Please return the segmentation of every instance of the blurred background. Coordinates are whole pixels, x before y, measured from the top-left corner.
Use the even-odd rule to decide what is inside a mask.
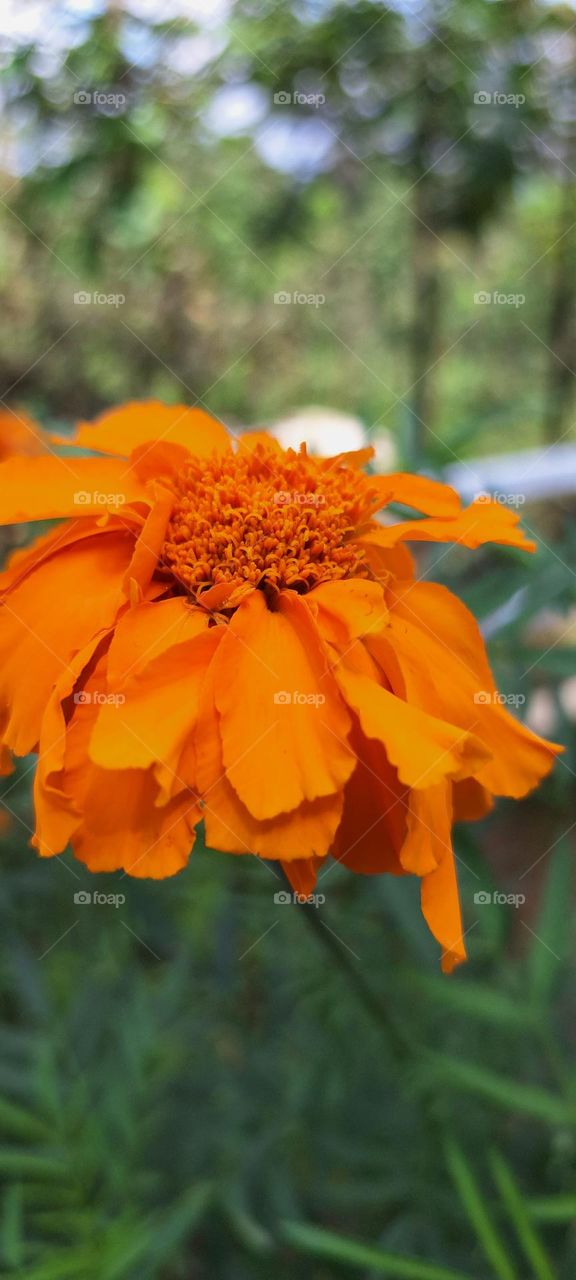
[[[203,406],[232,426],[274,425],[287,443],[308,436],[321,453],[372,442],[378,468],[416,468],[451,480],[467,498],[486,490],[520,511],[539,553],[431,547],[419,555],[419,570],[455,589],[480,618],[501,687],[518,715],[568,748],[537,795],[455,833],[470,963],[448,980],[420,916],[415,881],[356,877],[333,865],[321,887],[327,902],[317,910],[273,903],[278,885],[267,865],[196,849],[187,872],[162,884],[101,875],[102,905],[82,902],[94,879],[69,856],[41,863],[30,849],[32,758],[3,782],[0,992],[0,1276],[34,1280],[357,1280],[572,1280],[576,1274],[576,1114],[573,886],[576,683],[576,201],[576,7],[539,0],[359,0],[235,0],[4,0],[1,16],[0,405],[0,451],[40,449],[27,419],[64,428],[121,400],[153,397]]]

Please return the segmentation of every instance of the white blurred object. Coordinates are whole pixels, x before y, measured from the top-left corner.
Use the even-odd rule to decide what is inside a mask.
[[[546,686],[539,686],[533,691],[528,700],[525,719],[529,728],[540,735],[546,737],[553,737],[558,727],[558,710],[553,692]],[[570,677],[558,686],[558,699],[565,715],[571,722],[576,723],[576,677]]]
[[[576,444],[556,444],[547,447],[472,459],[450,465],[444,470],[444,479],[457,490],[465,501],[472,500],[479,492],[499,495],[518,495],[520,502],[564,496],[576,493]]]
[[[283,447],[298,450],[302,442],[306,442],[310,454],[329,456],[370,446],[375,450],[374,465],[378,471],[392,469],[395,458],[394,445],[388,432],[371,436],[358,418],[333,409],[320,406],[309,406],[279,420],[269,428],[270,434],[276,438]]]

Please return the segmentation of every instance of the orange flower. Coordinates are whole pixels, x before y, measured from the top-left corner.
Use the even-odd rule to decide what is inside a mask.
[[[22,411],[0,410],[0,462],[13,455],[32,456],[40,454],[46,449],[46,444],[43,439],[41,429]]]
[[[11,459],[0,465],[4,522],[67,518],[12,561],[0,581],[3,603],[0,631],[0,702],[4,743],[17,755],[37,751],[35,846],[43,857],[67,847],[94,872],[123,868],[134,876],[167,877],[185,867],[201,819],[211,848],[280,860],[295,888],[309,893],[329,852],[356,873],[416,874],[421,880],[423,914],[442,948],[445,970],[465,957],[451,834],[453,818],[477,818],[490,808],[493,795],[524,796],[550,768],[557,749],[515,721],[498,698],[477,625],[465,607],[444,587],[417,580],[406,540],[454,541],[473,548],[490,541],[531,550],[513,513],[497,503],[478,501],[464,511],[452,489],[421,477],[400,474],[369,478],[361,469],[371,450],[322,460],[282,448],[264,433],[231,439],[222,425],[199,410],[145,403],[125,406],[79,428],[74,445],[101,455]],[[374,513],[394,501],[422,513],[423,518],[381,525]]]

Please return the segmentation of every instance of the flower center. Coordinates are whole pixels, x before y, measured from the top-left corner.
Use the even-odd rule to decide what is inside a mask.
[[[162,561],[195,596],[214,585],[240,579],[257,586],[288,587],[303,592],[324,580],[369,576],[369,571],[363,552],[348,540],[371,506],[369,478],[340,463],[307,457],[305,450],[277,454],[259,445],[253,451],[207,460],[191,459],[177,476],[176,499],[162,551]]]

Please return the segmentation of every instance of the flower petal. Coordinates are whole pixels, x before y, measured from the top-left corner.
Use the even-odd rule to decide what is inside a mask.
[[[223,758],[229,779],[243,803],[257,819],[264,820],[299,807],[305,801],[333,794],[341,789],[354,768],[355,758],[346,742],[350,721],[323,652],[321,641],[308,608],[293,591],[280,592],[277,612],[268,609],[263,593],[255,591],[240,604],[227,629],[215,659],[216,705],[220,714]]]
[[[189,452],[201,457],[227,453],[230,449],[230,438],[225,426],[203,410],[182,405],[167,405],[159,401],[130,402],[105,413],[92,423],[82,422],[72,443],[81,448],[127,457],[139,446],[161,441],[184,446]],[[71,443],[68,438],[58,438],[58,443]]]
[[[401,473],[370,477],[370,485],[375,487],[377,494],[381,499],[381,506],[396,503],[413,508],[430,516],[451,518],[458,515],[461,510],[461,500],[456,491],[448,485],[431,479],[425,476]]]
[[[331,643],[345,646],[352,641],[369,633],[378,633],[388,620],[388,608],[382,586],[372,580],[352,579],[322,583],[303,599],[312,613],[323,637]]]
[[[176,645],[150,662],[142,672],[123,685],[113,686],[109,670],[106,694],[117,700],[101,702],[89,746],[90,759],[102,768],[118,770],[159,766],[157,777],[162,779],[163,790],[174,790],[179,759],[187,737],[193,733],[197,720],[200,688],[206,671],[223,633],[223,629],[215,627],[184,643]],[[113,643],[110,653],[110,665],[113,660]]]
[[[259,447],[278,456],[282,455],[284,452],[280,444],[275,438],[265,431],[251,431],[242,433],[236,437],[238,452],[255,452]]]
[[[451,811],[449,787],[445,785],[443,804],[437,799],[435,803],[435,810],[442,853],[441,861],[435,870],[424,876],[421,886],[421,904],[423,914],[433,935],[443,948],[441,965],[444,972],[451,972],[454,967],[466,959],[454,856],[451,847]]]
[[[313,857],[307,859],[295,860],[288,862],[281,862],[281,866],[293,889],[301,897],[309,897],[313,892],[317,882],[318,871],[322,865],[322,859]]]
[[[526,794],[550,769],[561,748],[538,737],[512,716],[500,700],[477,623],[463,603],[446,588],[432,583],[396,584],[389,596],[391,603],[389,636],[404,679],[407,697],[410,702],[475,735],[484,745],[488,757],[475,774],[477,782],[493,793],[520,797]],[[366,641],[372,653],[376,653],[379,642]]]
[[[397,769],[400,781],[409,786],[422,789],[431,787],[446,777],[464,777],[476,772],[487,757],[487,752],[474,737],[451,724],[430,715],[383,688],[377,679],[352,670],[350,653],[335,670],[337,680],[348,704],[358,715],[365,736],[379,741],[384,745],[390,763]]]
[[[489,542],[516,547],[528,551],[535,551],[535,543],[527,539],[519,525],[519,515],[497,501],[486,502],[477,500],[452,518],[433,518],[402,522],[388,526],[374,524],[367,530],[365,526],[355,540],[361,545],[391,548],[401,541],[452,542],[474,549]]]
[[[126,533],[126,523],[116,517],[105,515],[98,518],[89,517],[66,521],[51,527],[48,532],[37,537],[27,545],[12,552],[4,569],[0,574],[0,596],[11,590],[14,585],[40,566],[46,560],[56,553],[64,550],[67,546],[85,539],[116,532]]]
[[[75,856],[86,864],[91,871],[108,871],[121,869],[138,878],[162,879],[175,874],[186,866],[195,840],[194,828],[201,817],[195,797],[185,793],[178,794],[162,807],[155,804],[155,786],[148,770],[122,770],[117,773],[92,767],[87,769],[86,786],[82,802],[82,822],[72,837],[72,845]]]
[[[75,653],[111,625],[121,604],[121,583],[132,554],[134,542],[131,534],[114,532],[75,543],[53,556],[25,578],[4,598],[0,611],[0,715],[6,714],[5,742],[17,755],[27,754],[38,742],[42,717],[54,684]]]
[[[112,458],[80,458],[66,459],[53,456],[41,456],[33,458],[12,457],[0,464],[0,524],[6,524],[65,517],[117,515],[121,513],[124,520],[141,521],[142,515],[133,506],[150,506],[150,499],[144,486],[123,462]]]
[[[209,625],[209,616],[203,611],[190,605],[184,596],[153,602],[142,602],[125,612],[116,628],[108,660],[107,678],[110,689],[120,691],[130,681],[140,676],[149,664],[172,648],[205,633]]]
[[[255,855],[272,859],[299,860],[317,856],[320,861],[329,851],[342,814],[343,796],[339,793],[304,803],[297,809],[264,821],[255,819],[237,795],[224,770],[218,718],[215,702],[215,663],[207,674],[202,690],[194,751],[191,757],[194,782],[201,796],[207,846],[222,852]],[[180,764],[179,773],[186,778],[186,764]]]
[[[357,767],[346,785],[342,820],[336,836],[333,857],[354,872],[365,874],[379,874],[386,872],[397,875],[403,874],[400,855],[406,835],[407,790],[400,783],[395,769],[391,766],[381,743],[365,738],[355,725],[351,739],[357,753]]]
[[[45,755],[51,760],[38,770],[36,790],[37,830],[34,842],[43,856],[61,852],[71,840],[75,855],[93,871],[124,870],[138,877],[162,878],[175,873],[185,866],[194,841],[193,827],[201,819],[196,797],[183,788],[162,806],[158,805],[158,788],[151,770],[130,769],[117,771],[99,768],[89,760],[88,746],[99,707],[94,695],[106,685],[106,658],[105,654],[97,663],[84,685],[87,701],[76,704],[64,738],[60,736],[50,743]],[[64,721],[57,696],[51,703],[51,710],[43,734],[43,744]],[[63,679],[59,692],[60,698],[66,690]]]

